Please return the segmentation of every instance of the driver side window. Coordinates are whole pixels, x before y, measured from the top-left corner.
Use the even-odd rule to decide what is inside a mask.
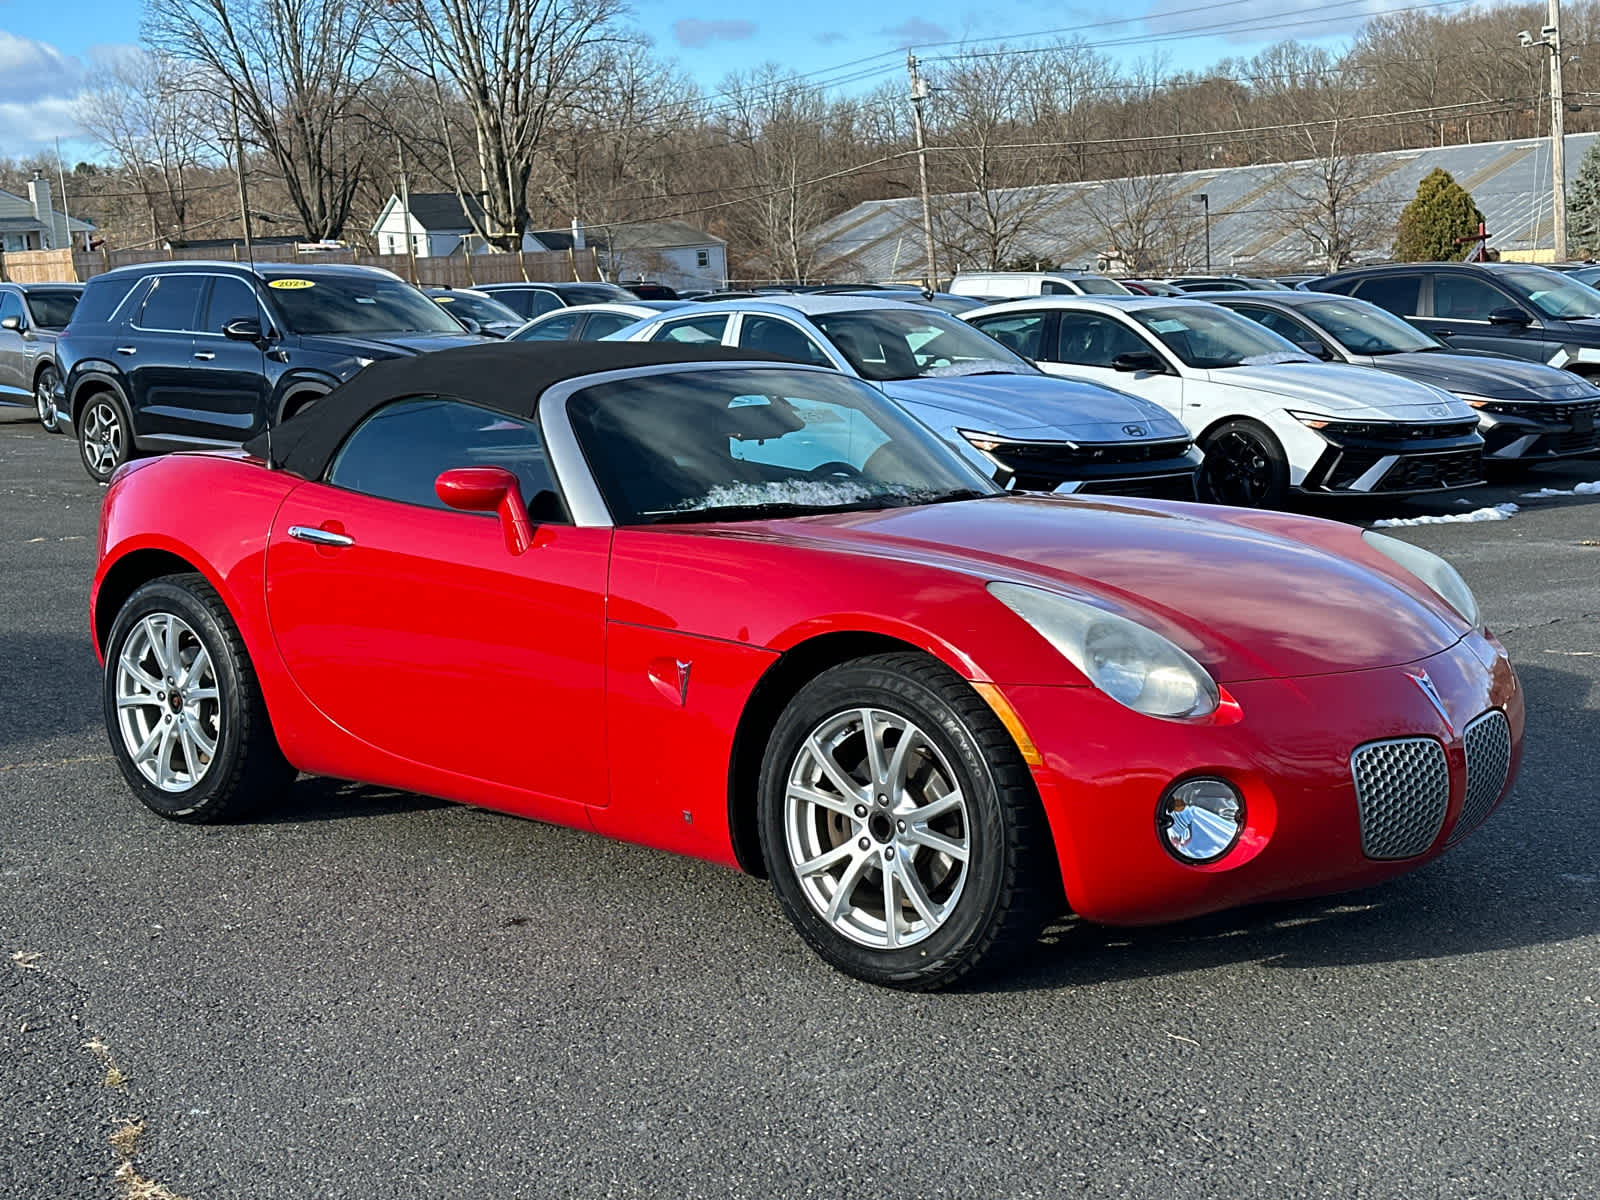
[[[392,402],[372,413],[351,433],[327,470],[326,483],[358,493],[426,508],[447,509],[434,490],[435,480],[447,469],[475,466],[501,466],[516,474],[533,521],[567,521],[544,451],[539,431],[533,423],[441,396],[420,396]]]
[[[1111,368],[1118,355],[1132,353],[1151,353],[1153,348],[1138,335],[1114,319],[1092,313],[1064,311],[1060,314],[1057,361],[1079,365]]]

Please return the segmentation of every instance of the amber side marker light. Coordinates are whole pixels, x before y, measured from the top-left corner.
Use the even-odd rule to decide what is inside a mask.
[[[1044,762],[1042,755],[1029,736],[1019,717],[1000,691],[994,684],[973,681],[972,686],[991,708],[1011,735],[1026,763],[1032,766],[1043,766]]]

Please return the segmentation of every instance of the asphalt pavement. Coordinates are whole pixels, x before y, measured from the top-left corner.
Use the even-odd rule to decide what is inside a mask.
[[[99,497],[66,438],[48,436],[21,414],[0,417],[0,1197],[45,1200],[175,1195],[194,1200],[512,1200],[523,1197],[1155,1197],[1590,1198],[1600,1195],[1600,572],[1600,495],[1517,499],[1524,492],[1600,480],[1598,459],[1455,496],[1319,513],[1356,519],[1455,513],[1510,500],[1523,507],[1510,521],[1396,529],[1457,563],[1517,663],[1528,697],[1528,746],[1519,785],[1494,818],[1449,855],[1396,883],[1330,900],[1267,906],[1155,929],[1111,930],[1069,921],[1050,931],[1017,974],[952,994],[921,996],[878,990],[832,972],[800,944],[764,883],[719,868],[536,823],[376,789],[302,779],[275,813],[241,824],[199,829],[165,823],[138,805],[109,757],[85,615]],[[465,754],[486,722],[454,702],[432,719],[458,722]]]

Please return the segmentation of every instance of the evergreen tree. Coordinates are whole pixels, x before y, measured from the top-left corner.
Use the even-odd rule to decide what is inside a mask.
[[[1568,195],[1568,243],[1573,256],[1593,257],[1600,252],[1600,141],[1595,141],[1586,152]]]
[[[1419,184],[1415,198],[1405,208],[1400,217],[1394,256],[1396,260],[1412,262],[1462,260],[1473,248],[1473,243],[1456,240],[1475,236],[1484,217],[1467,192],[1457,184],[1449,173],[1436,167]]]

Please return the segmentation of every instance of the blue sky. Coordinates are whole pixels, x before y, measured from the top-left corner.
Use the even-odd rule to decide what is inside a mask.
[[[929,59],[956,47],[937,43],[1017,38],[1046,31],[1078,32],[1126,64],[1159,53],[1173,69],[1202,67],[1228,55],[1247,55],[1285,36],[1336,43],[1373,13],[1420,6],[1415,0],[1134,0],[1122,5],[1004,1],[979,6],[968,0],[885,0],[864,10],[855,0],[810,0],[803,4],[754,4],[732,0],[635,0],[634,23],[710,91],[729,73],[773,61],[822,78],[857,76],[845,90],[868,89],[880,81],[904,79],[903,47],[914,45]],[[94,66],[138,42],[142,5],[136,0],[70,0],[55,4],[0,0],[0,156],[32,153],[60,136],[68,159],[96,156],[95,148],[81,138],[72,117],[73,102]]]

